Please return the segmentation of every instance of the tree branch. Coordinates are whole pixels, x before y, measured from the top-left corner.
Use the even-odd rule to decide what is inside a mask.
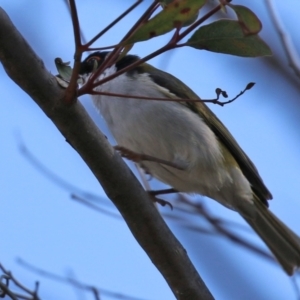
[[[4,11],[0,7],[0,58],[5,70],[12,80],[16,82],[40,107],[66,139],[79,154],[89,167],[98,180],[109,197],[119,210],[132,233],[166,280],[177,299],[214,299],[198,274],[188,257],[185,250],[171,232],[150,200],[148,196],[132,173],[107,141],[105,137],[96,126],[78,101],[71,106],[66,104],[62,100],[64,96],[64,92],[58,85],[55,78],[46,70],[42,61],[34,52],[13,25]]]
[[[284,27],[277,12],[274,4],[272,0],[265,0],[266,5],[275,29],[281,41],[281,43],[290,66],[294,71],[297,76],[300,77],[300,58],[298,55],[294,45],[290,36],[287,31],[285,31]]]
[[[143,300],[140,298],[138,298],[117,292],[101,288],[88,284],[86,284],[71,277],[63,276],[59,275],[35,266],[30,263],[29,263],[21,258],[17,258],[17,263],[19,264],[26,269],[30,271],[48,279],[67,284],[71,285],[74,287],[84,290],[92,292],[95,296],[95,291],[99,297],[100,293],[102,295],[110,297],[117,299],[128,300]]]

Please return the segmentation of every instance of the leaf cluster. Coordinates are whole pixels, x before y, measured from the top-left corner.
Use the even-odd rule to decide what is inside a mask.
[[[271,51],[268,46],[258,35],[262,28],[262,24],[256,15],[248,8],[244,6],[227,4],[236,14],[238,20],[223,19],[201,26],[198,17],[199,12],[206,3],[206,0],[170,0],[168,1],[161,1],[162,7],[162,11],[157,14],[139,27],[124,43],[124,45],[131,44],[142,41],[148,40],[154,37],[162,35],[175,29],[179,31],[185,27],[189,27],[184,31],[189,31],[195,27],[197,28],[192,35],[184,45],[192,47],[197,49],[234,55],[248,57],[254,57],[271,55]]]
[[[75,40],[75,63],[73,69],[57,57],[56,62],[57,68],[61,78],[71,83],[67,86],[65,101],[70,104],[75,95],[80,96],[84,94],[94,94],[94,88],[136,67],[140,64],[153,58],[169,50],[185,46],[191,47],[197,49],[244,57],[257,57],[271,55],[272,53],[269,47],[259,36],[262,26],[258,17],[248,8],[244,6],[230,4],[231,0],[220,0],[220,4],[206,13],[201,17],[203,7],[207,4],[207,0],[154,0],[150,6],[128,32],[121,41],[111,47],[91,48],[91,45],[142,2],[142,0],[138,0],[126,11],[87,43],[82,44],[79,22],[76,10],[75,0],[70,1],[71,14],[73,23]],[[101,80],[96,80],[104,70],[129,52],[135,43],[146,41],[173,31],[174,33],[170,40],[159,49],[116,73]],[[111,49],[110,55],[108,57],[95,72],[88,82],[75,92],[78,83],[78,75],[82,53],[86,51],[98,50]],[[219,19],[207,24],[208,20],[219,11],[227,12],[227,7],[236,13],[236,20],[228,19]],[[59,83],[62,85],[58,78]]]

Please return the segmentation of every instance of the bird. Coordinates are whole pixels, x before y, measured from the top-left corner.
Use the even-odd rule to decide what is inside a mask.
[[[286,273],[291,276],[300,265],[300,238],[271,212],[268,207],[268,200],[272,199],[272,195],[264,183],[256,167],[239,145],[233,136],[217,117],[200,98],[184,83],[172,75],[154,67],[144,62],[114,78],[99,85],[94,90],[100,94],[92,94],[93,103],[106,122],[120,149],[127,150],[131,153],[154,158],[140,162],[143,167],[154,177],[171,187],[174,191],[205,196],[217,201],[224,206],[239,213],[266,244]],[[104,51],[97,51],[89,55],[81,63],[79,73],[86,83],[108,57],[110,52]],[[121,57],[114,63],[110,65],[97,77],[96,81],[103,79],[117,72],[138,61],[140,57],[130,54]],[[182,101],[160,101],[161,98],[172,99],[182,99]],[[196,102],[189,102],[188,99],[200,100]],[[148,100],[142,99],[147,96]]]

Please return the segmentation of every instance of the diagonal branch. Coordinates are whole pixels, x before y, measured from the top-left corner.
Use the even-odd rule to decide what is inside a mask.
[[[48,279],[63,283],[68,284],[80,289],[89,291],[93,293],[95,293],[95,291],[99,294],[103,295],[117,299],[128,300],[142,300],[142,299],[131,296],[117,292],[101,288],[88,284],[82,282],[75,279],[71,277],[62,276],[51,272],[35,266],[33,264],[29,263],[21,258],[17,258],[16,262],[29,271],[30,271]]]
[[[46,69],[43,63],[13,25],[4,10],[0,9],[0,59],[6,72],[14,82],[22,88],[40,107],[66,139],[79,154],[101,184],[108,196],[117,207],[135,238],[164,277],[177,299],[214,299],[189,259],[185,250],[171,232],[137,180],[118,154],[114,150],[107,141],[105,137],[96,126],[78,101],[71,106],[62,101],[65,92],[58,86],[55,78]]]
[[[300,58],[291,39],[290,35],[286,32],[278,14],[272,0],[265,0],[266,5],[272,21],[281,41],[281,43],[287,58],[290,66],[294,71],[297,76],[300,77]]]
[[[107,32],[122,19],[126,16],[135,8],[144,0],[137,0],[136,2],[125,11],[118,17],[106,27],[102,30],[93,38],[87,43],[84,46],[89,48],[91,45],[103,35]]]
[[[223,3],[218,5],[206,14],[201,18],[191,25],[180,34],[179,33],[179,29],[176,29],[174,34],[168,43],[157,50],[142,58],[138,60],[124,68],[100,80],[95,81],[98,77],[105,69],[116,61],[120,52],[122,48],[122,43],[126,46],[126,39],[130,37],[142,22],[148,20],[153,12],[158,7],[159,1],[155,0],[137,23],[132,28],[125,36],[121,41],[119,46],[112,51],[104,62],[89,79],[84,86],[81,87],[78,92],[78,96],[85,94],[91,93],[94,88],[102,84],[111,80],[124,73],[129,71],[143,63],[161,54],[173,49],[185,46],[185,43],[179,45],[179,42],[187,35],[195,29],[201,24],[217,12],[223,7],[231,2],[231,0],[222,0]]]

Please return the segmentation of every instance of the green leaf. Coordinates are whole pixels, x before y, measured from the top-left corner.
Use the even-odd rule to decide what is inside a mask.
[[[272,55],[271,51],[267,44],[257,35],[245,35],[239,21],[227,20],[219,20],[213,23],[200,27],[187,42],[186,45],[199,49],[239,56],[248,57],[254,57]]]
[[[59,75],[56,75],[56,79],[60,86],[64,88],[67,88],[71,79],[73,69],[69,66],[70,62],[63,62],[61,58],[55,58],[55,64],[58,71]],[[77,80],[77,84],[83,85],[82,84],[84,83],[82,78],[79,75],[79,77]]]
[[[55,58],[55,64],[58,72],[62,79],[66,81],[70,81],[72,73],[72,68],[69,66],[70,62],[63,62],[61,58]]]
[[[164,7],[169,4],[173,2],[175,0],[162,0],[160,1],[159,1],[162,6]]]
[[[198,13],[199,9],[205,4],[206,0],[174,0],[166,5],[165,4],[163,10],[147,22],[142,25],[129,39],[124,42],[127,44],[133,44],[133,43],[150,39],[156,36],[162,35],[170,31],[175,28],[179,28],[187,24],[193,20]]]
[[[183,23],[182,26],[182,27],[186,27],[194,23],[198,18],[199,14],[199,9],[198,12],[188,20]],[[160,1],[161,6],[164,8],[165,8],[165,6],[173,2],[175,0],[164,0]]]
[[[182,0],[163,0],[159,1],[162,7],[164,8],[168,5],[173,3],[173,4],[181,2],[185,2]]]
[[[247,35],[256,34],[261,31],[262,27],[262,25],[260,21],[256,15],[248,8],[244,6],[238,5],[233,5],[229,4],[229,5],[235,12],[242,27],[244,34]]]
[[[197,20],[199,15],[199,10],[196,14],[189,19],[187,21],[183,22],[182,27],[186,27],[192,24]]]
[[[118,61],[119,61],[124,57],[126,56],[128,52],[132,49],[133,45],[134,44],[127,44],[129,45],[125,45],[117,60]]]
[[[54,77],[56,78],[58,84],[59,84],[62,88],[67,89],[67,88],[69,85],[69,81],[66,81],[62,79],[58,76],[61,76],[59,75]]]

